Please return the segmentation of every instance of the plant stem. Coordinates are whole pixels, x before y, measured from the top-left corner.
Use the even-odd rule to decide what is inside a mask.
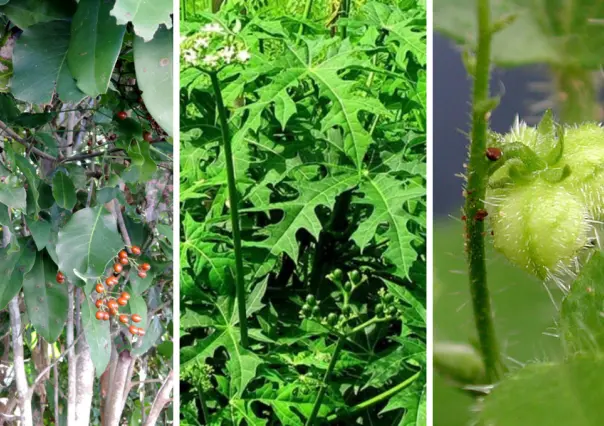
[[[578,124],[587,121],[598,120],[599,110],[599,105],[591,71],[577,68],[562,68],[553,70],[553,76],[556,87],[556,102],[559,107],[561,121],[567,124]]]
[[[420,376],[421,372],[418,372],[397,385],[370,399],[362,402],[354,406],[347,411],[344,416],[349,417],[365,410],[389,398],[414,383]],[[333,414],[327,417],[327,422],[333,422],[340,419],[337,414]]]
[[[489,79],[491,31],[489,0],[479,0],[477,4],[479,36],[476,57],[476,69],[473,92],[472,127],[468,169],[465,209],[467,230],[466,243],[468,256],[470,287],[475,323],[478,334],[481,353],[489,381],[494,382],[500,378],[502,369],[498,345],[495,334],[490,296],[487,281],[487,274],[485,261],[484,228],[483,217],[477,213],[484,210],[484,201],[488,178],[488,160],[485,155],[487,143],[488,117],[490,113],[486,108],[489,98]]]
[[[209,424],[210,419],[209,418],[209,414],[206,402],[202,392],[200,389],[199,394],[200,404],[202,409],[203,417],[204,424]]]
[[[248,339],[245,288],[240,229],[238,205],[239,200],[236,185],[233,157],[229,133],[227,113],[222,96],[219,79],[216,73],[210,73],[211,80],[216,97],[216,101],[221,125],[222,139],[224,149],[228,186],[233,238],[236,265],[236,291],[241,338],[241,344],[244,348],[248,348]]]
[[[312,10],[313,4],[313,0],[306,0],[306,1],[303,18],[304,20],[308,20],[310,18]],[[301,23],[299,29],[299,33],[298,31],[299,36],[302,36],[304,32],[304,27],[305,29],[304,23]]]
[[[348,17],[350,13],[351,0],[342,0],[340,14],[340,18],[348,18]],[[342,28],[342,37],[344,40],[347,36],[347,27],[344,25]]]
[[[345,342],[345,337],[340,337],[337,342],[336,346],[329,364],[325,374],[311,413],[306,423],[306,426],[311,426],[314,424],[321,406],[325,393],[327,389],[330,376],[335,366]]]

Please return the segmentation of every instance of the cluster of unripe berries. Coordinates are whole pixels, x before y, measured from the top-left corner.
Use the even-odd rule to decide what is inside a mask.
[[[129,259],[128,254],[125,250],[121,250],[118,254],[112,267],[112,274],[105,279],[103,284],[101,280],[96,284],[95,291],[100,295],[95,304],[98,310],[95,315],[97,320],[105,321],[109,320],[111,316],[117,317],[120,323],[127,325],[130,324],[128,330],[133,335],[144,336],[145,332],[143,328],[138,327],[131,323],[137,323],[141,321],[141,316],[137,314],[128,315],[119,313],[119,308],[127,305],[130,298],[129,292],[121,292],[117,298],[111,295],[111,289],[119,283],[119,279],[126,265],[131,264],[136,267],[140,278],[145,278],[151,267],[148,263],[139,264],[133,259]],[[130,251],[137,256],[141,254],[141,248],[133,244]]]

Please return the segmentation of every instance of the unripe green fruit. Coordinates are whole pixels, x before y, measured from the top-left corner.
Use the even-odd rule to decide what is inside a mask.
[[[354,270],[350,273],[350,277],[351,281],[355,284],[358,284],[361,280],[361,275],[359,271],[358,270]]]
[[[351,291],[353,286],[351,282],[349,281],[347,281],[344,286],[344,289],[348,292],[350,292]]]
[[[343,276],[343,274],[342,270],[338,268],[339,269],[335,269],[332,273],[333,277],[335,281],[340,282]]]
[[[316,300],[314,296],[315,295],[309,294],[306,298],[306,303],[311,306],[314,306],[316,304]]]
[[[390,303],[394,300],[394,296],[390,293],[387,293],[384,297],[384,301],[388,303]]]
[[[304,304],[302,308],[302,312],[305,314],[310,314],[312,310],[312,307],[307,304]]]
[[[334,325],[336,324],[338,319],[338,315],[334,313],[330,313],[327,318],[327,321],[329,325]]]
[[[312,309],[312,315],[314,316],[318,316],[320,314],[320,310],[318,306],[314,306]]]

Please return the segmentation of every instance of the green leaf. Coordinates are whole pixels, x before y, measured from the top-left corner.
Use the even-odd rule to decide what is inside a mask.
[[[352,236],[352,238],[362,250],[376,236],[377,228],[384,224],[389,226],[382,236],[388,240],[388,248],[384,255],[396,269],[396,275],[402,277],[408,277],[410,269],[418,254],[411,244],[419,238],[409,230],[408,223],[412,216],[403,209],[404,204],[412,200],[421,199],[425,196],[425,188],[411,182],[406,184],[386,174],[380,174],[373,176],[367,174],[358,191],[364,194],[364,198],[357,197],[352,201],[357,204],[373,205],[373,212],[366,220],[362,222]]]
[[[560,324],[563,340],[568,354],[573,354],[581,351],[602,353],[604,349],[604,318],[601,313],[604,306],[604,257],[602,252],[596,252],[582,268],[580,273],[570,287],[570,291],[563,301],[561,309]]]
[[[125,25],[129,22],[132,22],[136,34],[147,42],[153,39],[159,26],[163,23],[169,30],[172,25],[173,3],[169,0],[156,0],[152,1],[144,0],[117,0],[114,7],[110,13],[116,18],[118,24]]]
[[[17,107],[15,101],[13,97],[7,94],[1,93],[0,96],[0,119],[6,123],[10,123],[20,114],[20,110]]]
[[[59,262],[59,268],[64,274],[75,282],[77,278],[73,271],[76,270],[87,275],[96,276],[101,276],[110,262],[124,246],[123,242],[117,230],[116,222],[112,214],[108,213],[103,206],[97,206],[93,208],[87,208],[77,211],[59,232],[56,250]]]
[[[122,175],[122,179],[126,182],[137,182],[150,180],[157,169],[157,166],[155,162],[151,157],[150,152],[150,145],[146,142],[140,142],[131,144],[127,151],[128,155],[131,160],[131,165]]]
[[[12,93],[18,100],[39,104],[49,103],[55,90],[63,102],[78,102],[85,96],[77,87],[67,64],[66,58],[69,42],[71,36],[70,23],[66,21],[53,21],[34,25],[23,32],[14,49],[13,60],[13,77],[11,83]]]
[[[71,29],[72,34],[67,55],[67,61],[79,88],[89,96],[95,96],[106,93],[121,47],[126,27],[117,25],[114,18],[109,13],[113,6],[114,0],[107,1],[91,0],[80,0],[77,10],[73,18]]]
[[[10,208],[25,210],[26,206],[26,192],[19,179],[15,176],[11,176],[0,183],[0,202]]]
[[[51,223],[41,219],[37,220],[31,220],[26,223],[30,231],[35,242],[36,246],[39,251],[43,250],[48,244],[52,244],[51,236],[52,228]]]
[[[135,39],[133,48],[137,83],[142,92],[142,97],[148,111],[157,122],[168,134],[172,135],[174,130],[173,123],[173,32],[162,27],[151,41],[145,42],[140,37]],[[146,8],[152,6],[147,1]],[[161,3],[167,0],[161,0],[155,3]]]
[[[73,210],[77,200],[75,187],[69,176],[63,172],[59,171],[53,177],[52,189],[53,195],[58,206],[67,210]]]
[[[132,352],[134,355],[141,356],[145,354],[148,350],[155,346],[157,342],[165,331],[158,316],[154,316],[145,330],[146,332],[141,345],[134,348]]]
[[[299,244],[295,234],[301,229],[305,229],[318,240],[322,226],[314,209],[320,206],[326,206],[332,210],[337,196],[343,192],[352,188],[358,184],[359,178],[356,174],[340,174],[315,182],[297,182],[290,184],[298,191],[299,195],[295,200],[274,203],[264,207],[253,208],[244,210],[244,212],[277,210],[283,210],[284,216],[280,222],[266,227],[257,234],[268,237],[264,240],[256,242],[246,242],[247,245],[269,249],[273,255],[279,255],[285,251],[295,262],[298,258]]]
[[[109,363],[111,354],[111,344],[110,325],[108,321],[100,321],[96,319],[96,309],[89,297],[86,297],[81,306],[81,315],[83,328],[86,341],[90,349],[90,354],[95,370],[97,379],[101,376]]]
[[[21,248],[18,252],[8,248],[0,249],[0,275],[5,280],[3,285],[0,285],[0,309],[5,309],[8,303],[14,296],[18,294],[22,287],[24,275],[30,271],[34,264],[36,257],[36,253],[30,245],[26,244],[21,244]]]
[[[381,410],[380,414],[388,412],[397,409],[405,409],[403,417],[398,424],[400,426],[424,426],[427,424],[426,409],[426,390],[425,385],[418,381],[411,386],[396,394],[391,398],[386,406]]]
[[[31,202],[33,209],[36,216],[38,215],[40,210],[39,201],[39,196],[38,187],[40,179],[38,178],[36,169],[30,162],[27,158],[16,154],[14,159],[16,164],[19,169],[25,176],[27,180],[28,184],[28,193],[31,194]]]
[[[495,424],[499,426],[569,425],[578,426],[591,426],[601,424],[603,419],[601,405],[602,397],[601,384],[604,379],[604,360],[600,357],[578,357],[563,363],[541,363],[530,365],[510,375],[497,384],[484,400],[482,409],[478,417],[483,424]]]
[[[6,15],[14,25],[24,30],[38,23],[53,21],[68,21],[72,16],[76,9],[76,2],[73,0],[15,0],[5,1],[1,2],[7,6],[0,7],[0,12]],[[55,43],[56,39],[48,38],[49,42]]]
[[[62,331],[68,314],[68,304],[67,285],[56,283],[56,276],[57,270],[56,265],[42,252],[38,252],[34,265],[30,271],[25,274],[23,282],[24,299],[29,319],[36,330],[47,342],[52,343],[58,338]]]

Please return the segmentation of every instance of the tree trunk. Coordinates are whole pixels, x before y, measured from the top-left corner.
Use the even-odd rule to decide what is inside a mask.
[[[173,384],[173,371],[171,370],[159,391],[156,396],[148,416],[143,426],[154,426],[156,423],[161,413],[164,408],[170,401],[170,393],[172,392]]]

